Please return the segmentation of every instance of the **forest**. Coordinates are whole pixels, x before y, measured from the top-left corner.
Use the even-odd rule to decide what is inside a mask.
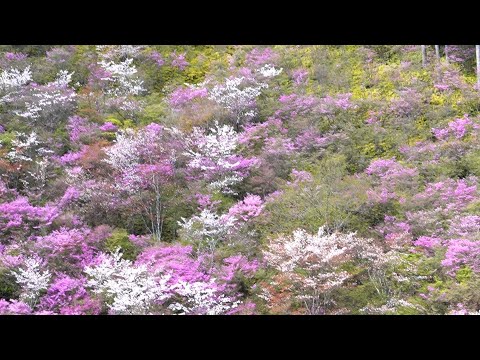
[[[468,45],[28,45],[0,45],[0,315],[480,315],[480,142],[480,45]]]

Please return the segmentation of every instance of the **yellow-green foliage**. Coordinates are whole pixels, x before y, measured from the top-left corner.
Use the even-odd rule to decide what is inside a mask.
[[[316,232],[320,226],[326,225],[332,229],[345,230],[365,230],[365,221],[361,220],[359,210],[366,201],[366,191],[368,185],[358,178],[346,175],[346,169],[345,158],[340,156],[332,156],[320,161],[313,173],[313,181],[302,184],[300,188],[288,186],[283,189],[284,194],[266,205],[266,210],[263,215],[257,222],[262,236],[268,236],[274,228],[277,233],[289,233],[298,228],[302,228],[310,232]]]
[[[155,92],[148,96],[144,100],[145,104],[142,112],[140,115],[140,124],[145,125],[154,122],[159,123],[161,118],[166,116],[167,112],[168,114],[167,106],[160,93]]]
[[[121,229],[115,229],[112,233],[110,237],[106,239],[105,243],[105,247],[107,251],[114,252],[118,248],[120,248],[124,258],[130,260],[135,260],[137,256],[139,251],[133,243],[129,240],[127,230],[119,228]]]
[[[12,140],[16,139],[15,138],[15,134],[12,132],[5,132],[0,134],[0,144],[2,149],[8,148],[8,150],[11,146]]]
[[[469,280],[470,280],[473,274],[473,272],[471,268],[467,266],[465,266],[463,267],[457,271],[456,276],[456,280],[460,283],[465,283]]]

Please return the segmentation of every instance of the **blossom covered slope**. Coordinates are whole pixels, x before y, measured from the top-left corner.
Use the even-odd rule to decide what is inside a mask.
[[[480,93],[476,85],[473,45],[448,45],[448,59],[437,57],[433,46],[427,48],[426,65],[422,65],[421,46],[148,46],[144,45],[66,46],[5,46],[0,46],[0,314],[73,315],[392,314],[478,314],[480,310],[480,146]]]

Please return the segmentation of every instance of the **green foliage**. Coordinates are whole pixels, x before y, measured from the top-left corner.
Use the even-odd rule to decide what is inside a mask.
[[[140,116],[140,122],[139,120],[140,125],[145,125],[150,123],[155,122],[159,123],[159,120],[166,115],[167,111],[165,104],[162,99],[161,95],[157,93],[153,93],[145,99],[145,106]]]
[[[367,306],[379,307],[387,300],[377,292],[374,285],[370,282],[368,282],[355,286],[339,288],[336,292],[335,296],[338,308],[345,308],[350,310],[351,314],[362,314],[361,309]]]
[[[0,299],[16,299],[19,297],[21,289],[20,286],[16,283],[16,279],[10,271],[6,269],[0,269]]]
[[[406,306],[399,306],[396,311],[395,314],[398,315],[420,315],[421,313],[422,312],[418,309],[414,307]]]
[[[12,145],[12,140],[16,139],[15,138],[15,134],[12,132],[11,132],[8,131],[1,134],[0,135],[0,141],[1,147],[5,149],[5,148],[10,149]]]
[[[473,175],[476,176],[480,176],[480,150],[476,150],[469,153],[465,156],[464,161],[465,166],[468,170],[468,173]]]
[[[115,229],[112,233],[110,237],[106,239],[105,243],[105,247],[109,252],[113,252],[120,247],[124,258],[130,260],[135,260],[139,252],[135,245],[129,240],[128,236],[128,232],[124,229]]]
[[[473,272],[471,268],[467,266],[465,266],[463,267],[457,271],[456,275],[456,279],[458,282],[463,284],[470,280],[473,274]]]
[[[310,232],[316,232],[320,226],[326,225],[332,229],[346,231],[365,230],[366,225],[361,216],[360,210],[366,201],[366,194],[367,184],[361,179],[346,175],[346,161],[344,156],[333,156],[321,160],[314,169],[312,182],[303,184],[298,188],[290,186],[284,188],[284,194],[279,198],[266,205],[265,215],[258,220],[260,231],[264,237],[269,235],[272,229],[279,233],[289,233],[298,228],[302,228]]]

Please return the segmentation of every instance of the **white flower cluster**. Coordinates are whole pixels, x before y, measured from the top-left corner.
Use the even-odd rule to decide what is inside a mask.
[[[215,126],[209,130],[207,135],[204,129],[198,128],[194,128],[190,136],[186,138],[187,150],[184,154],[191,159],[187,165],[191,168],[200,170],[212,174],[216,173],[221,177],[208,184],[208,187],[213,190],[219,190],[227,194],[234,194],[230,187],[242,181],[243,177],[236,173],[230,170],[239,165],[238,161],[234,162],[230,161],[231,157],[235,154],[235,150],[238,145],[238,135],[232,126],[228,125],[219,126],[215,121]]]
[[[105,150],[107,157],[104,161],[111,165],[113,167],[123,172],[129,172],[139,163],[140,159],[138,150],[139,142],[139,138],[133,129],[127,129],[118,131],[113,145]]]
[[[35,132],[33,132],[28,135],[24,133],[16,132],[15,137],[12,141],[12,146],[10,152],[8,152],[6,156],[10,161],[14,162],[23,161],[32,162],[34,157],[38,156],[43,157],[47,156],[53,153],[53,151],[37,146],[41,144],[40,143]]]
[[[240,123],[243,118],[251,118],[256,115],[256,111],[252,107],[254,104],[256,98],[260,95],[263,88],[268,88],[268,84],[264,83],[259,83],[255,81],[250,81],[251,85],[247,85],[247,79],[244,77],[236,77],[238,78],[227,79],[224,85],[216,85],[209,93],[209,99],[214,101],[234,114],[237,124]]]
[[[156,302],[160,302],[170,297],[169,290],[167,283],[170,277],[168,275],[157,277],[150,273],[147,269],[146,265],[135,266],[131,261],[123,259],[119,248],[111,255],[104,254],[100,264],[93,266],[87,266],[84,270],[90,277],[87,285],[92,288],[95,293],[102,294],[112,302],[108,306],[112,314],[148,314],[152,305]]]
[[[35,184],[37,184],[37,189],[41,189],[45,187],[47,182],[48,172],[47,170],[50,163],[47,159],[36,160],[33,167],[32,171],[28,171],[28,173]],[[28,180],[20,179],[21,182],[27,187],[32,186]]]
[[[243,180],[243,177],[242,177],[237,174],[231,174],[233,175],[229,175],[223,176],[220,180],[214,181],[212,182],[207,185],[208,188],[214,191],[220,191],[225,194],[237,195],[237,193],[231,189],[231,187],[239,183]]]
[[[392,298],[387,301],[387,303],[379,307],[366,306],[366,307],[360,309],[360,312],[367,314],[381,314],[394,313],[399,307],[403,307],[410,308],[420,311],[425,310],[424,308],[418,305],[413,304],[405,300],[396,298]]]
[[[34,97],[34,102],[25,101],[25,111],[14,111],[15,114],[21,117],[35,120],[40,118],[45,112],[51,113],[68,106],[74,103],[76,99],[76,93],[72,91],[67,93],[59,89],[55,89],[47,92],[36,92],[31,95]]]
[[[136,185],[140,182],[140,177],[135,172],[135,168],[141,163],[141,157],[140,155],[142,148],[152,144],[155,140],[151,137],[149,133],[143,130],[135,131],[132,129],[127,129],[125,130],[120,130],[116,135],[116,139],[114,144],[105,150],[107,157],[104,161],[120,172],[124,181],[116,185],[118,189],[128,191],[134,193],[137,189]]]
[[[50,272],[48,270],[44,271],[40,271],[41,265],[40,261],[34,258],[27,258],[24,263],[25,269],[21,268],[13,272],[17,282],[22,288],[21,300],[26,302],[33,306],[37,300],[42,290],[47,289],[51,276]]]
[[[306,288],[326,290],[340,286],[350,277],[349,273],[340,270],[339,265],[346,261],[353,259],[365,259],[374,262],[382,255],[382,251],[369,239],[356,238],[355,233],[344,234],[336,233],[328,234],[325,227],[320,227],[317,234],[312,235],[301,229],[295,230],[291,236],[280,236],[272,240],[264,254],[265,258],[270,265],[294,279],[301,282]],[[298,276],[297,269],[301,269],[305,272],[305,276]]]
[[[179,295],[183,297],[182,303],[177,302],[169,305],[169,309],[180,315],[193,314],[217,315],[222,314],[229,310],[236,308],[241,302],[239,301],[234,301],[223,294],[218,294],[218,292],[213,284],[214,280],[210,283],[200,282],[188,283],[184,281],[180,280],[172,289]]]
[[[194,242],[206,240],[207,244],[214,246],[219,241],[223,240],[232,230],[235,224],[235,220],[233,217],[229,217],[225,215],[220,216],[208,209],[204,209],[199,215],[195,215],[187,220],[183,218],[178,223],[182,230],[182,235],[189,241]]]
[[[344,235],[330,234],[326,234],[324,227],[321,227],[316,235],[311,235],[302,229],[298,229],[293,232],[292,236],[286,237],[280,237],[270,243],[269,250],[264,253],[266,260],[274,267],[283,272],[291,272],[302,262],[314,256],[316,261],[308,264],[311,268],[319,268],[333,259],[346,252],[348,248],[345,246],[347,242],[344,237],[352,238],[353,234]]]
[[[96,50],[100,57],[105,60],[111,60],[124,57],[135,58],[140,55],[141,51],[146,47],[142,45],[97,45]]]
[[[51,83],[50,84],[55,86],[62,87],[67,87],[70,83],[72,81],[72,77],[74,74],[74,72],[70,73],[68,71],[64,70],[60,70],[56,77],[56,79]]]
[[[192,168],[197,168],[203,170],[211,170],[215,167],[210,167],[205,165],[203,160],[206,158],[210,159],[215,165],[224,168],[230,168],[235,166],[238,164],[231,164],[225,160],[235,153],[234,151],[238,145],[238,135],[235,131],[232,126],[228,125],[219,126],[217,121],[215,122],[215,126],[209,130],[209,134],[205,134],[203,129],[196,127],[193,130],[191,135],[186,140],[189,150],[184,154],[191,158],[188,166]]]
[[[0,75],[0,90],[5,91],[15,89],[26,84],[32,80],[32,74],[30,70],[30,67],[26,67],[23,71],[16,69],[4,70]]]
[[[99,65],[112,75],[110,77],[102,78],[102,80],[112,82],[113,86],[107,90],[107,93],[114,96],[131,95],[137,95],[146,90],[143,86],[143,81],[135,77],[137,71],[136,66],[132,64],[133,60],[132,58],[128,58],[122,62],[118,63],[103,60],[99,62]]]
[[[256,70],[261,74],[261,75],[268,78],[270,77],[274,77],[280,74],[283,70],[283,68],[276,69],[273,65],[269,64],[265,64],[262,68]]]

